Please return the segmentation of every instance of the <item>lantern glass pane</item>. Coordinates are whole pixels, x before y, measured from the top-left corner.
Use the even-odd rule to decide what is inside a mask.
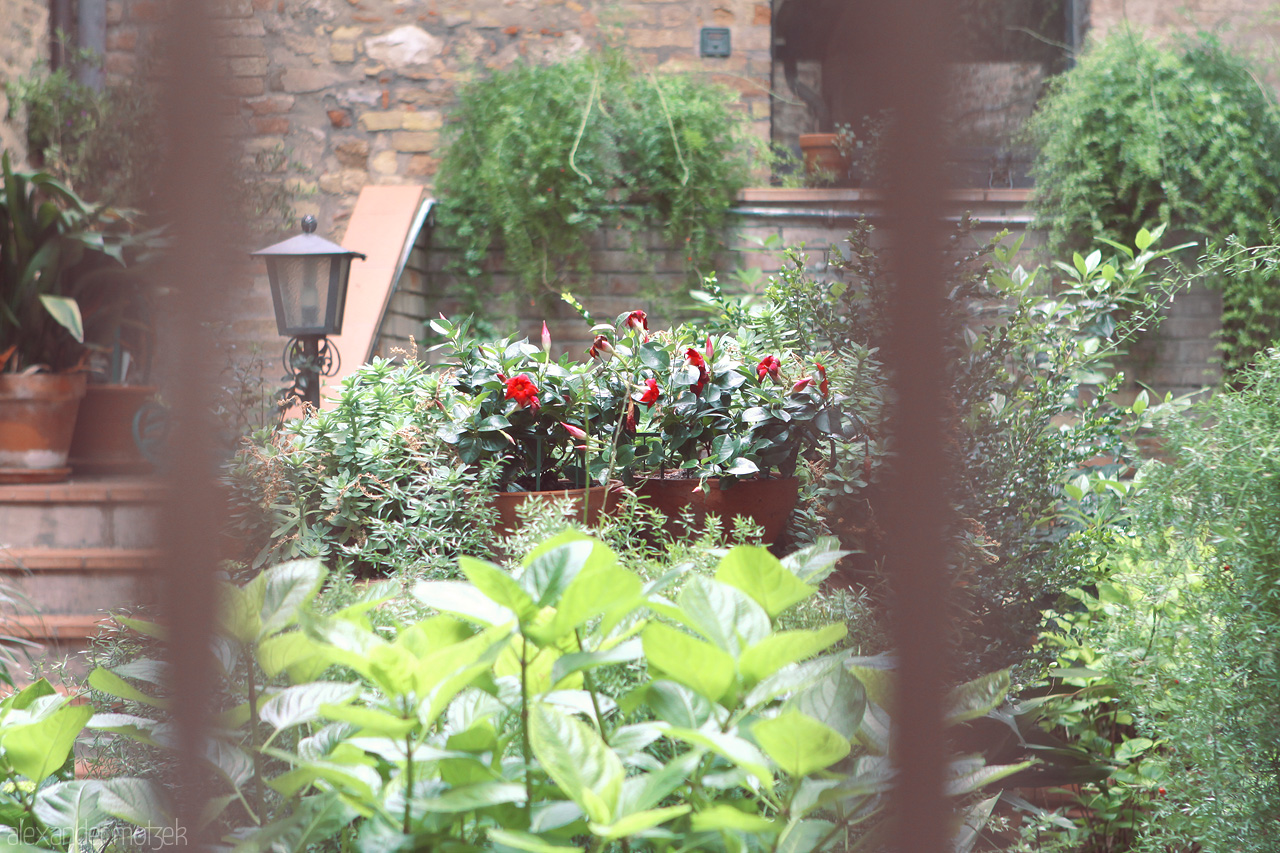
[[[278,280],[286,327],[292,333],[321,330],[327,327],[329,319],[326,315],[328,300],[330,257],[285,256],[275,259]]]

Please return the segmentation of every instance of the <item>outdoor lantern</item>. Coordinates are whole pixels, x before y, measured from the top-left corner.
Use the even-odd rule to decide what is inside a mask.
[[[285,348],[284,363],[295,382],[291,392],[314,407],[319,407],[319,377],[336,375],[339,355],[324,336],[341,334],[350,266],[353,258],[366,259],[364,254],[348,250],[315,234],[317,223],[315,217],[308,215],[302,219],[302,234],[252,253],[253,257],[263,257],[266,261],[278,331],[291,337]]]

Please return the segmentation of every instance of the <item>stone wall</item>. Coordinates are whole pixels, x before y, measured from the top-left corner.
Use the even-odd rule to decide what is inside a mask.
[[[0,40],[0,149],[11,152],[16,165],[25,163],[26,155],[25,121],[21,115],[8,119],[9,101],[4,84],[34,71],[48,56],[48,4],[34,0],[0,0],[0,19],[6,32]]]
[[[442,152],[442,128],[460,82],[519,61],[547,62],[606,44],[619,44],[660,72],[699,73],[738,92],[740,108],[750,116],[761,139],[769,136],[770,12],[768,0],[637,0],[621,3],[590,0],[437,0],[414,4],[389,0],[218,0],[214,31],[227,64],[248,167],[263,169],[260,180],[285,182],[294,193],[298,214],[313,213],[320,219],[322,235],[336,236],[364,184],[431,183]],[[163,0],[110,0],[107,69],[111,79],[128,79],[144,72],[165,7]],[[704,26],[729,27],[733,52],[726,58],[699,57],[699,31]]]

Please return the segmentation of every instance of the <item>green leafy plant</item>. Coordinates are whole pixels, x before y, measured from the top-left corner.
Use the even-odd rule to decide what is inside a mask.
[[[1051,251],[1084,250],[1095,236],[1121,241],[1138,229],[1164,222],[1215,243],[1234,235],[1247,246],[1261,243],[1276,212],[1275,200],[1280,194],[1280,118],[1270,91],[1260,84],[1250,65],[1209,35],[1183,43],[1180,49],[1165,48],[1131,30],[1120,28],[1087,50],[1073,69],[1056,78],[1028,126],[1028,137],[1039,149],[1033,168],[1036,185],[1034,203],[1039,221],[1047,230]],[[1240,368],[1275,336],[1280,308],[1265,276],[1238,269],[1208,278],[1224,295],[1224,363],[1230,371]]]
[[[518,65],[464,85],[449,126],[450,143],[439,170],[439,223],[450,231],[459,250],[457,269],[472,280],[482,275],[491,249],[501,246],[507,268],[514,271],[532,293],[557,294],[567,276],[587,273],[587,248],[600,227],[625,224],[659,228],[668,244],[681,248],[689,270],[706,269],[721,242],[721,229],[735,193],[746,181],[751,144],[740,120],[729,106],[730,93],[687,76],[646,74],[616,54],[579,57],[549,66]]]
[[[122,299],[122,283],[112,273],[122,273],[126,264],[136,260],[136,250],[153,238],[135,234],[131,221],[118,211],[92,206],[46,172],[14,171],[7,151],[2,160],[4,185],[0,205],[0,369],[14,372],[40,366],[54,370],[66,370],[86,360],[86,330],[106,320],[110,309]]]
[[[889,729],[886,662],[827,653],[846,633],[843,624],[779,630],[778,619],[814,594],[839,555],[828,541],[781,562],[759,547],[739,546],[722,555],[711,576],[674,567],[650,582],[629,570],[602,544],[572,531],[536,546],[513,575],[488,562],[463,557],[459,567],[466,580],[420,582],[411,593],[428,613],[376,630],[369,619],[389,601],[376,587],[358,603],[324,615],[311,606],[326,574],[316,559],[275,565],[244,585],[224,585],[219,648],[229,694],[207,768],[219,791],[212,808],[229,840],[245,850],[294,849],[331,840],[356,850],[460,849],[595,850],[757,849],[811,851],[847,849],[852,840],[878,838],[891,773],[885,751]],[[1001,702],[1009,682],[1003,672],[960,687],[952,694],[950,719],[958,722],[986,715]],[[106,696],[163,709],[163,698],[130,684],[158,667],[139,660],[126,671],[94,670],[89,682]],[[98,715],[92,725],[105,732],[159,746],[165,724],[151,713]],[[1021,769],[962,758],[953,766],[948,792],[962,798]],[[155,633],[155,624],[131,620],[131,627]]]
[[[1021,240],[974,243],[967,221],[949,242],[946,329],[951,368],[948,398],[940,415],[948,421],[948,450],[959,473],[951,499],[959,521],[953,531],[957,637],[969,675],[1017,664],[1027,653],[1027,638],[1037,632],[1042,612],[1087,572],[1087,544],[1070,534],[1090,525],[1094,514],[1110,510],[1104,495],[1120,489],[1120,473],[1137,455],[1131,441],[1135,413],[1110,399],[1117,382],[1111,360],[1141,328],[1150,328],[1184,281],[1165,259],[1185,246],[1160,249],[1164,228],[1138,232],[1132,244],[1105,243],[1087,255],[1073,253],[1070,260],[1027,269],[1018,262]],[[806,512],[843,536],[845,548],[862,552],[851,559],[853,577],[874,586],[887,548],[878,525],[879,483],[893,452],[884,428],[887,380],[875,354],[885,334],[885,305],[895,283],[864,222],[849,236],[850,251],[834,255],[835,276],[823,281],[809,272],[803,252],[793,251],[758,305],[722,313],[722,324],[781,341],[801,351],[828,351],[832,391],[862,425],[862,439],[826,446],[830,453],[816,464]],[[1093,470],[1083,504],[1071,496],[1072,481]]]
[[[319,556],[343,560],[362,574],[387,574],[397,570],[448,572],[458,554],[484,554],[490,542],[492,511],[486,502],[497,472],[465,465],[437,439],[443,390],[439,378],[417,361],[401,366],[377,359],[345,380],[334,407],[260,432],[244,444],[226,472],[234,510],[229,534],[241,543],[244,558],[256,566],[300,556]]]

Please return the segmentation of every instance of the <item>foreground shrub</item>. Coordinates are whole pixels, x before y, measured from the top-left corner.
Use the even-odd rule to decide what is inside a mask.
[[[328,616],[310,607],[327,574],[317,559],[275,565],[243,586],[224,584],[219,656],[225,674],[219,730],[208,752],[212,808],[227,840],[246,850],[290,849],[337,840],[355,850],[739,850],[744,849],[843,850],[853,838],[879,834],[891,773],[887,757],[889,663],[830,652],[847,631],[841,623],[781,630],[777,620],[815,592],[840,554],[827,542],[780,562],[758,547],[739,546],[725,553],[710,575],[670,567],[653,582],[623,567],[609,548],[578,533],[567,533],[539,545],[513,576],[489,563],[463,557],[459,567],[467,581],[423,581],[411,594],[430,613],[375,631],[369,617],[388,602],[382,589]],[[154,660],[91,673],[90,684],[136,711],[97,716],[91,726],[155,747],[165,742],[167,725],[153,709],[165,707],[149,674],[161,668]],[[990,713],[1008,690],[1007,672],[960,686],[949,695],[948,721],[955,724]],[[1026,766],[985,766],[980,758],[963,757],[951,766],[948,791],[960,800]],[[990,796],[968,809],[972,823],[991,810]]]

